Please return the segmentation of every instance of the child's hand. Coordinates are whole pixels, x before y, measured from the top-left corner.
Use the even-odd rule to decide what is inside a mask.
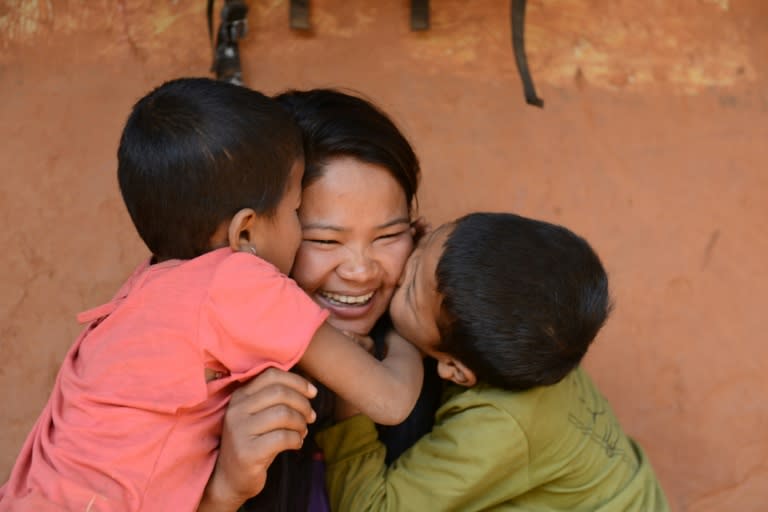
[[[277,454],[285,450],[300,448],[307,433],[307,424],[315,421],[315,413],[312,409],[309,401],[317,392],[315,387],[298,375],[270,367],[233,393],[224,419],[220,449],[216,465],[207,485],[198,511],[211,510],[221,511],[238,509],[242,503],[262,490],[265,484],[267,469]]]

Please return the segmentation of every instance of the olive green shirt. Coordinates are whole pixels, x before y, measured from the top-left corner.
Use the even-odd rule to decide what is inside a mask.
[[[519,392],[511,392],[481,384],[469,389],[453,386],[437,413],[434,428],[388,467],[384,464],[385,448],[379,441],[374,423],[360,414],[317,434],[316,439],[324,452],[327,464],[327,482],[331,506],[334,511],[467,511],[480,510],[513,511],[620,511],[665,512],[669,510],[665,496],[646,457],[641,450],[621,429],[608,403],[582,369],[576,369],[558,384]]]

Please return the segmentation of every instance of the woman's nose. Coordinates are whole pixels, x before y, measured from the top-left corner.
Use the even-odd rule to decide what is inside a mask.
[[[364,251],[350,251],[346,259],[338,268],[338,272],[341,277],[348,280],[359,281],[364,281],[369,280],[375,277],[379,270],[379,265],[377,261]]]

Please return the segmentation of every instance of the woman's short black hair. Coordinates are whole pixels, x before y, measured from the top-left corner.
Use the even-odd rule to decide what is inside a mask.
[[[256,91],[224,82],[205,78],[183,78],[167,82],[153,90],[136,103],[124,127],[118,151],[118,178],[123,198],[138,233],[155,256],[160,259],[196,257],[210,250],[210,238],[218,227],[242,208],[251,208],[260,214],[271,216],[285,191],[291,167],[303,155],[299,129],[282,107],[272,99]]]
[[[306,91],[290,90],[274,97],[293,117],[302,131],[305,157],[305,172],[303,182],[305,187],[323,175],[326,164],[333,158],[347,156],[384,167],[402,187],[410,211],[414,203],[420,176],[419,162],[409,142],[391,119],[373,103],[363,98],[334,89],[315,89]]]
[[[611,308],[607,275],[597,255],[585,240],[562,226],[505,213],[476,213],[460,218],[446,241],[436,272],[437,288],[442,297],[441,314],[438,322],[441,338],[438,350],[453,355],[474,372],[479,380],[511,390],[522,390],[558,382],[577,366],[607,318]]]

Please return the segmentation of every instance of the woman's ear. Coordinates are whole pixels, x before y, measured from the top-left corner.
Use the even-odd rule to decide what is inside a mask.
[[[258,216],[254,210],[249,208],[244,208],[235,213],[230,222],[227,230],[228,244],[233,251],[242,251],[255,253],[256,249],[253,244],[255,240]]]
[[[439,375],[442,379],[451,381],[461,386],[472,387],[477,383],[476,374],[460,361],[452,356],[445,356],[438,359],[437,370]]]

